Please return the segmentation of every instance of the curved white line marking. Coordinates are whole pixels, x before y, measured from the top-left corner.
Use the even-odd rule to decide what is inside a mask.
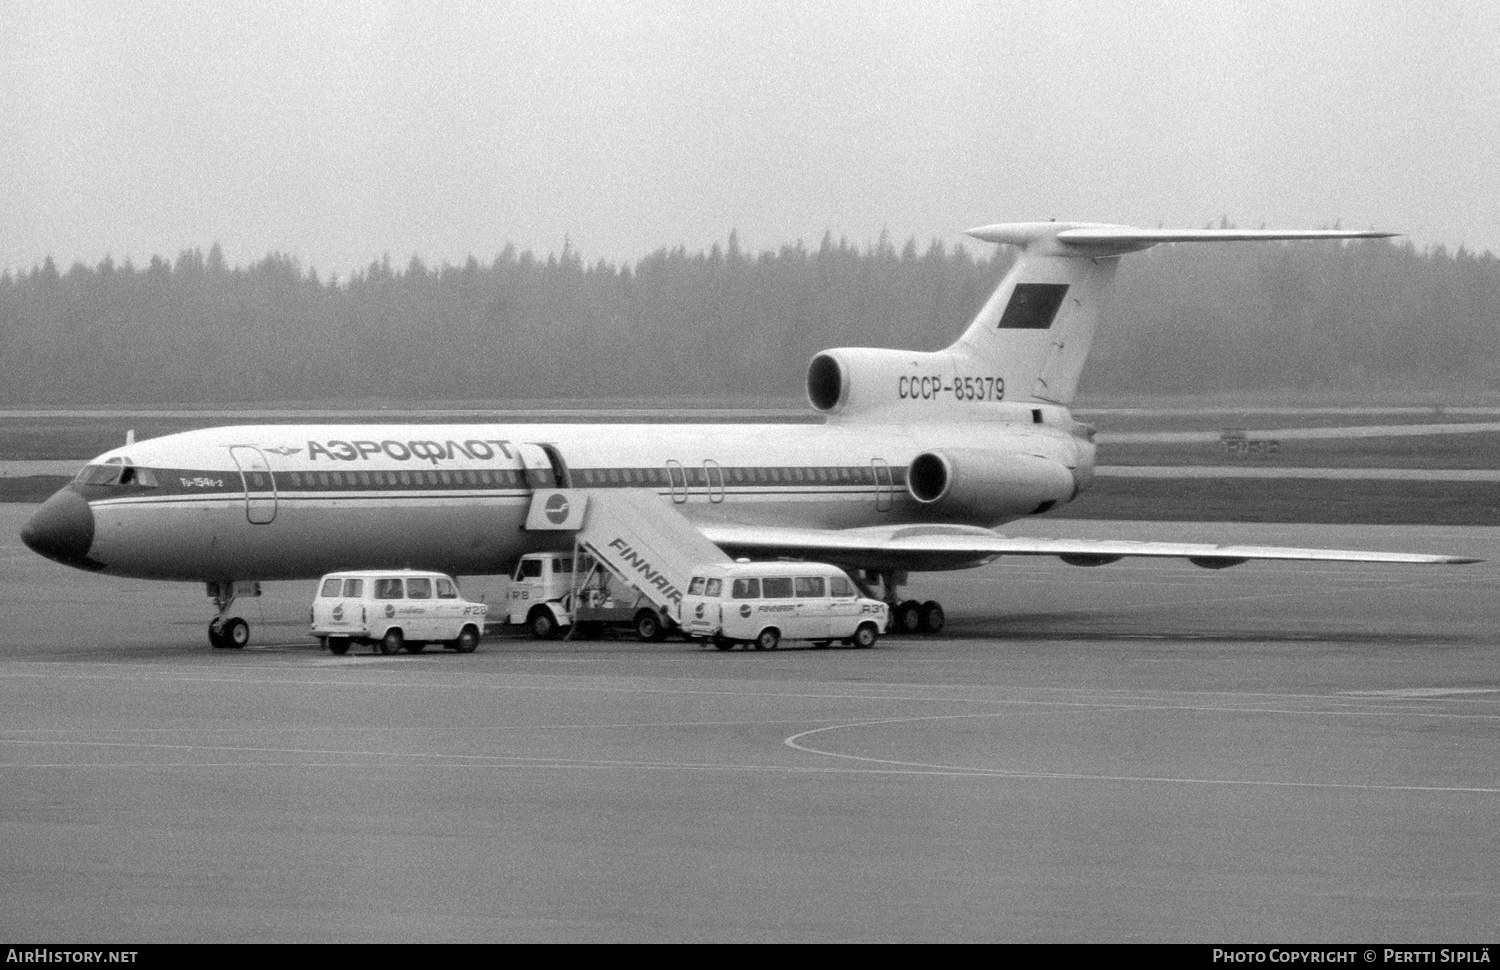
[[[893,723],[998,717],[1011,712],[999,712],[990,714],[965,714],[893,718],[828,726],[802,732],[784,739],[783,745],[811,754],[917,770],[911,772],[1020,779],[1228,786],[1417,792],[1500,794],[1500,788],[1451,786],[1392,785],[1325,782],[1309,782],[1152,776],[1110,775],[1069,772],[1052,772],[926,764],[875,758],[819,749],[801,743],[800,739],[823,732]]]

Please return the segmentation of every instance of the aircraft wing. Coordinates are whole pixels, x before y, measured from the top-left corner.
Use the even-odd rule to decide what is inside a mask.
[[[1105,565],[1126,557],[1181,558],[1206,568],[1225,568],[1253,560],[1323,561],[1401,564],[1463,564],[1481,561],[1470,557],[1405,553],[1244,545],[1009,537],[982,528],[953,525],[914,525],[833,530],[715,523],[698,526],[705,537],[731,555],[755,558],[787,557],[838,563],[861,568],[928,571],[973,567],[1007,555],[1055,556],[1070,564],[1084,566]]]

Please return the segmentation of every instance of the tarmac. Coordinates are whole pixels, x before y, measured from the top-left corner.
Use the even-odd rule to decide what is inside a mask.
[[[0,507],[0,936],[24,943],[223,941],[909,941],[1490,942],[1499,923],[1500,639],[1500,529],[1029,521],[1026,533],[1446,552],[1489,559],[1466,568],[1254,563],[1219,572],[1163,561],[1077,569],[1049,559],[1008,559],[980,570],[914,577],[913,594],[945,602],[950,628],[937,638],[883,638],[875,649],[719,653],[679,642],[485,640],[476,653],[332,657],[305,633],[313,583],[269,583],[252,608],[253,642],[246,651],[211,651],[204,635],[211,608],[200,587],[97,577],[48,563],[22,547],[16,533],[33,506]],[[465,594],[498,603],[503,579],[465,578]]]

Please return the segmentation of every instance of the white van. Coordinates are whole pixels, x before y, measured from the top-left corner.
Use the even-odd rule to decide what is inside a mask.
[[[403,569],[347,571],[323,576],[312,608],[311,631],[332,653],[343,655],[355,643],[377,644],[381,653],[420,652],[427,643],[438,643],[464,654],[476,650],[489,606],[462,600],[455,579],[442,573]]]
[[[888,605],[863,596],[848,575],[833,565],[814,563],[763,562],[711,565],[695,571],[681,605],[681,624],[684,633],[695,639],[709,639],[724,651],[739,643],[759,650],[776,649],[781,640],[808,640],[821,647],[837,640],[865,649],[873,646],[887,623]]]

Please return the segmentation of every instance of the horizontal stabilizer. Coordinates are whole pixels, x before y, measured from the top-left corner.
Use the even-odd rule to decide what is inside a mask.
[[[1298,230],[1186,229],[1145,229],[1111,224],[1047,222],[1043,223],[1001,223],[968,230],[967,235],[989,242],[1045,249],[1056,254],[1086,256],[1112,256],[1143,250],[1162,243],[1197,242],[1274,241],[1387,238],[1399,234],[1386,231],[1329,229]]]

